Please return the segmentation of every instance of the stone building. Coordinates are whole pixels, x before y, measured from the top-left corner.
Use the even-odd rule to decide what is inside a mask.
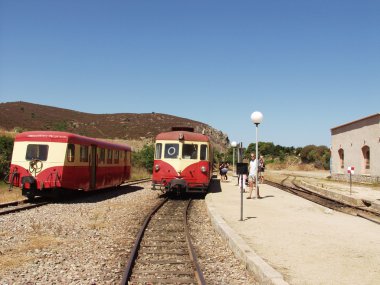
[[[331,174],[333,179],[343,180],[347,180],[349,176],[347,169],[353,166],[354,168],[354,173],[352,177],[353,181],[370,182],[380,182],[380,113],[379,113],[338,126],[331,129],[331,136],[332,140],[331,147]]]

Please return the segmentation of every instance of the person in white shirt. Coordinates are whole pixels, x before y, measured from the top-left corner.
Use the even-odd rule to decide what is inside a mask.
[[[251,160],[249,164],[249,174],[248,178],[249,188],[249,196],[246,198],[248,199],[252,199],[252,195],[253,187],[256,186],[257,165],[257,162],[256,157],[254,153],[251,153],[250,158],[251,156]],[[261,198],[259,194],[259,187],[257,187],[257,191],[256,195],[259,200]]]

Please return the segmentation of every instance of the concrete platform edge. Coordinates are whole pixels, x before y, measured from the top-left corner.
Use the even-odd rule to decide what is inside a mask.
[[[282,274],[275,270],[253,251],[243,239],[231,228],[217,212],[213,204],[211,195],[207,195],[205,199],[208,213],[211,220],[211,222],[215,229],[222,237],[226,241],[230,248],[238,259],[241,260],[248,270],[254,274],[259,280],[260,284],[281,285],[290,285],[283,278]]]

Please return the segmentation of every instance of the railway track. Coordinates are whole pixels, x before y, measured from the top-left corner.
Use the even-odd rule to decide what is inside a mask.
[[[4,215],[17,212],[34,208],[42,206],[51,203],[45,199],[39,198],[37,198],[33,200],[28,200],[28,199],[17,201],[6,203],[1,204],[0,207],[0,215]]]
[[[166,198],[157,206],[152,211],[147,217],[137,237],[125,270],[121,284],[123,285],[142,284],[206,284],[193,247],[187,225],[187,213],[191,200],[169,200]]]
[[[45,205],[46,205],[52,202],[50,201],[49,201],[42,197],[38,197],[31,200],[30,199],[26,199],[4,203],[0,204],[0,216],[25,210],[27,210]],[[145,179],[131,180],[121,185],[123,186],[130,186],[146,182],[151,181],[151,178],[143,178]],[[102,193],[101,191],[98,193],[93,193],[97,195]]]
[[[268,180],[267,179],[265,183],[308,200],[331,209],[337,211],[356,216],[369,220],[377,224],[380,224],[380,214],[361,207],[350,205],[343,202],[332,199],[319,194],[300,186],[295,184],[296,177],[291,178],[289,176],[280,183]]]

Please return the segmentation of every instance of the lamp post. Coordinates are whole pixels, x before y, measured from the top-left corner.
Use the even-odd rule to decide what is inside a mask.
[[[261,112],[257,111],[256,111],[251,114],[251,118],[252,122],[256,125],[256,176],[256,184],[255,182],[256,192],[257,198],[259,198],[258,181],[258,163],[259,159],[258,154],[258,125],[262,122],[263,118],[263,114]]]
[[[237,142],[236,141],[232,141],[231,144],[231,145],[233,149],[233,173],[236,174],[235,161],[235,149],[237,145]]]

